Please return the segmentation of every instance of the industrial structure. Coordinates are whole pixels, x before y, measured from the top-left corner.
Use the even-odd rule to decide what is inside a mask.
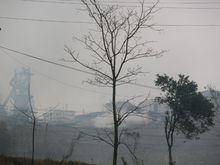
[[[10,82],[11,89],[8,95],[2,105],[0,105],[1,112],[2,111],[6,113],[6,111],[8,115],[12,115],[16,117],[17,121],[23,121],[30,120],[23,114],[30,114],[30,106],[29,97],[30,97],[32,104],[33,102],[33,97],[31,96],[29,96],[29,84],[31,83],[31,76],[33,75],[30,70],[30,68],[23,68],[19,69],[16,69],[14,73],[14,76]]]

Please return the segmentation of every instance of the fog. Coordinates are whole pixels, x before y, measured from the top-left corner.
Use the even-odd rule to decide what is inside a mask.
[[[0,128],[0,154],[16,157],[31,157],[31,147],[33,120],[36,116],[35,159],[43,159],[62,160],[66,156],[68,160],[80,161],[92,164],[109,165],[112,161],[112,148],[105,139],[112,141],[111,137],[114,124],[112,115],[113,107],[107,105],[112,104],[112,88],[91,85],[85,81],[95,76],[90,70],[77,64],[65,49],[67,45],[86,64],[92,61],[90,52],[78,41],[91,32],[96,38],[97,27],[91,19],[81,1],[67,0],[0,0]],[[220,0],[210,2],[206,0],[192,1],[188,0],[180,1],[175,1],[162,0],[156,7],[157,11],[148,23],[155,24],[154,28],[142,28],[138,34],[143,41],[149,41],[146,47],[156,51],[164,51],[163,55],[137,60],[126,67],[141,66],[143,73],[137,75],[133,81],[117,87],[116,101],[118,108],[128,100],[129,105],[125,109],[120,109],[121,113],[126,114],[129,107],[139,107],[138,103],[146,98],[141,116],[135,113],[120,126],[121,131],[125,131],[127,136],[122,136],[133,148],[133,136],[137,134],[138,140],[134,150],[140,165],[148,164],[155,165],[168,163],[168,152],[164,130],[164,116],[167,107],[159,106],[153,101],[155,97],[162,96],[162,91],[155,86],[156,74],[166,74],[177,79],[179,74],[189,75],[189,78],[198,84],[198,91],[207,92],[207,86],[211,86],[219,92],[220,88],[219,64],[220,58]],[[197,139],[188,140],[182,135],[175,134],[175,142],[173,150],[173,157],[177,165],[219,165],[220,146],[219,142],[220,138],[219,108],[214,101],[216,110],[214,120],[215,125]],[[138,4],[135,0],[122,1],[124,0],[113,1],[101,0],[104,5],[115,4],[123,11],[133,8],[139,11]],[[123,144],[119,149],[118,163],[122,164],[123,157],[129,164],[135,164],[134,157]],[[99,135],[105,131],[104,140],[90,135]],[[30,100],[34,109],[33,113],[24,114],[30,109]],[[146,1],[145,7],[152,5],[152,1]],[[30,82],[30,92],[27,86]],[[205,97],[211,99],[210,94]],[[25,111],[20,112],[19,108]],[[33,118],[32,114],[37,115]]]
[[[80,56],[86,61],[88,56],[88,52],[81,48],[77,42],[73,40],[73,36],[81,37],[89,32],[94,26],[93,24],[79,23],[69,23],[7,19],[4,17],[35,19],[91,22],[85,11],[81,11],[83,5],[75,4],[49,3],[14,0],[0,0],[0,20],[1,24],[0,39],[1,45],[16,50],[49,60],[76,67],[80,67],[74,63],[63,62],[59,59],[70,59],[70,57],[64,50],[64,45],[67,45],[80,52]],[[189,75],[198,84],[201,91],[206,86],[211,84],[219,88],[220,80],[218,74],[218,66],[220,47],[220,28],[217,26],[159,26],[160,32],[147,29],[142,31],[142,38],[151,41],[156,41],[152,46],[156,49],[169,51],[160,58],[150,58],[136,63],[143,66],[143,70],[149,74],[139,76],[136,82],[146,85],[154,86],[155,74],[160,73],[165,73],[172,76],[175,76],[180,73]],[[6,50],[1,50],[1,58],[0,63],[1,75],[1,99],[5,100],[10,90],[9,81],[13,76],[14,70],[25,65],[31,68],[34,75],[32,79],[32,90],[34,94],[36,105],[40,108],[45,108],[58,104],[56,103],[68,104],[70,109],[81,112],[82,110],[91,111],[101,110],[102,105],[109,100],[108,96],[80,89],[78,87],[97,91],[111,93],[110,89],[100,88],[94,87],[82,82],[88,78],[86,74],[41,62]],[[167,25],[219,25],[220,10],[216,9],[173,9],[165,8],[156,13],[152,21],[156,24]],[[120,95],[123,96],[144,94],[150,92],[152,97],[157,96],[159,92],[155,90],[133,86],[129,87],[130,91],[126,90],[127,86],[120,88]],[[162,4],[160,6],[177,7],[218,8],[220,4],[184,4],[184,6],[179,4]],[[67,84],[73,85],[71,88]],[[128,2],[128,6],[132,4]]]

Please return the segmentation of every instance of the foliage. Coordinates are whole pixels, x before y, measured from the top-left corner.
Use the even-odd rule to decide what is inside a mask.
[[[213,109],[214,105],[198,91],[198,86],[194,81],[190,81],[189,76],[181,75],[180,73],[178,81],[173,79],[173,78],[166,75],[157,75],[157,78],[155,82],[155,85],[160,87],[165,94],[163,97],[158,97],[157,100],[162,104],[164,103],[168,105],[169,109],[166,111],[165,115],[164,128],[166,140],[168,148],[169,156],[169,165],[174,165],[175,163],[172,158],[172,149],[174,141],[174,133],[186,135],[184,136],[189,139],[198,138],[198,135],[208,130],[214,125],[214,118],[215,114]]]
[[[166,117],[170,119],[167,119],[175,123],[175,127],[178,132],[184,134],[188,138],[196,137],[198,135],[208,130],[210,126],[214,126],[213,118],[215,114],[213,109],[213,105],[210,100],[206,99],[199,91],[198,93],[198,88],[197,84],[193,81],[189,81],[189,76],[181,75],[180,73],[178,82],[172,78],[166,75],[160,76],[162,75],[157,75],[157,79],[155,82],[156,86],[160,86],[162,91],[165,92],[165,96],[158,98],[161,103],[165,103],[169,106],[170,110],[166,112]]]

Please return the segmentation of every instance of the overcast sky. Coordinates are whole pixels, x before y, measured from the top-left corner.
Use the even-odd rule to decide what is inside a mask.
[[[211,84],[220,90],[220,78],[219,74],[220,54],[220,0],[211,1],[207,0],[180,0],[182,1],[174,0],[163,0],[159,7],[169,7],[161,9],[154,17],[153,22],[160,25],[188,25],[186,26],[161,26],[162,31],[158,32],[146,30],[141,33],[144,39],[157,41],[154,45],[155,49],[160,49],[169,50],[160,58],[155,58],[143,60],[138,64],[143,66],[143,70],[150,73],[137,77],[137,83],[153,86],[153,82],[157,73],[165,73],[172,76],[175,76],[180,73],[190,75],[190,78],[198,83],[200,91],[204,89],[204,87]],[[70,23],[80,21],[87,22],[91,22],[85,11],[81,12],[82,5],[78,4],[58,3],[48,3],[55,0],[48,0],[47,2],[34,2],[18,0],[0,0],[0,26],[2,29],[0,32],[0,45],[39,57],[61,63],[60,59],[69,57],[64,50],[64,45],[68,45],[71,47],[76,47],[76,43],[72,39],[73,36],[80,36],[89,32],[89,30],[95,25],[82,23]],[[76,71],[70,70],[34,60],[6,50],[0,50],[0,98],[2,102],[6,98],[10,91],[10,87],[9,83],[14,74],[14,70],[23,66],[29,66],[34,74],[32,78],[32,94],[34,97],[36,107],[41,108],[45,108],[58,104],[63,105],[68,104],[69,109],[80,112],[84,109],[86,112],[103,110],[102,105],[110,100],[110,89],[98,88],[90,86],[82,82],[87,79],[89,75]],[[128,96],[144,94],[150,93],[152,97],[159,94],[158,90],[151,89],[129,85],[119,88],[118,98],[122,99]],[[23,20],[16,19],[21,18],[51,20],[59,20],[65,22],[50,22]],[[119,0],[119,4],[125,6],[137,5],[134,0],[125,1]],[[81,2],[76,0],[62,0],[63,2]],[[78,50],[84,52],[81,57],[86,60],[86,52],[83,50]],[[213,25],[211,26],[187,26],[189,25]],[[67,64],[63,64],[78,67],[75,63]],[[61,0],[57,0],[55,2],[61,2]]]

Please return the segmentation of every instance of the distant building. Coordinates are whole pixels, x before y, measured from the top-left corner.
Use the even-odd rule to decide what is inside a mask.
[[[51,111],[47,113],[46,112],[43,116],[43,121],[46,122],[50,122],[57,123],[62,122],[60,123],[65,122],[69,122],[73,121],[74,117],[75,117],[75,113],[74,111],[64,110],[54,110],[52,111]]]
[[[163,120],[163,117],[164,113],[170,108],[165,104],[161,104],[157,101],[153,99],[154,100],[148,100],[146,104],[146,109],[148,117],[154,122],[157,121],[159,122]]]

